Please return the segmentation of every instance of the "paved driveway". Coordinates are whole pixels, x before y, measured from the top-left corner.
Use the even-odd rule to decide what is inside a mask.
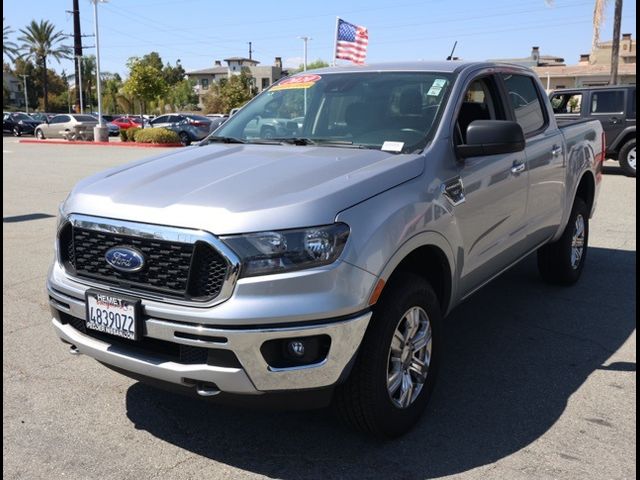
[[[376,442],[342,427],[329,412],[284,413],[245,411],[223,408],[156,390],[118,375],[89,358],[69,356],[67,348],[55,338],[50,324],[44,281],[52,252],[57,206],[79,178],[120,163],[156,153],[141,149],[17,144],[13,138],[3,138],[3,477],[10,479],[179,479],[264,478],[303,479],[419,479],[449,476],[462,479],[609,479],[636,478],[636,337],[635,332],[636,180],[621,176],[616,163],[607,168],[599,208],[593,223],[588,263],[581,282],[573,288],[553,288],[540,283],[531,257],[456,309],[446,323],[446,353],[438,387],[425,417],[409,435],[392,442]]]

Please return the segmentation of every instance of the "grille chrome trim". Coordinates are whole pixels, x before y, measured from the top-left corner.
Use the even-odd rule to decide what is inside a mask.
[[[133,295],[139,298],[152,300],[170,304],[205,308],[217,305],[230,298],[237,282],[241,264],[239,257],[217,237],[207,231],[134,222],[107,218],[76,214],[70,214],[58,230],[58,235],[62,230],[62,226],[68,222],[74,227],[112,234],[123,235],[153,240],[193,244],[199,241],[206,243],[216,250],[228,264],[227,272],[220,292],[214,299],[207,301],[194,301],[184,300],[155,293],[104,284],[73,274],[64,268],[65,274],[74,281],[89,286],[112,292]]]

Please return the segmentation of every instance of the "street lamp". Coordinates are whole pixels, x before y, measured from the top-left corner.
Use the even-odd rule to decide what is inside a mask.
[[[27,114],[29,113],[28,98],[27,83],[26,78],[30,76],[28,75],[20,75],[22,78],[23,76],[24,93],[25,101],[25,110]]]
[[[78,65],[78,77],[79,85],[76,85],[76,89],[80,88],[79,89],[80,111],[81,114],[85,113],[84,112],[83,98],[82,81],[82,56],[78,55],[76,55],[76,57]]]
[[[94,7],[94,28],[96,47],[96,77],[98,108],[98,126],[94,128],[94,141],[99,142],[103,142],[108,141],[108,128],[103,124],[102,113],[101,85],[100,68],[99,32],[98,25],[98,3],[106,3],[106,0],[92,0]]]
[[[303,36],[298,37],[298,38],[303,40],[304,44],[303,58],[304,60],[303,67],[303,71],[307,71],[307,47],[308,41],[313,39],[311,37]]]

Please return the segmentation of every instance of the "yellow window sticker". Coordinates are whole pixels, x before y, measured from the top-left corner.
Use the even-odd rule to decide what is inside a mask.
[[[303,75],[297,76],[284,80],[271,88],[271,92],[272,91],[291,89],[307,89],[311,87],[318,81],[321,79],[321,75],[311,74]]]

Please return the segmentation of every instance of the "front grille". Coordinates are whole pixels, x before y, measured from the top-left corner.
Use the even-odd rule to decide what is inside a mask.
[[[173,298],[177,298],[192,301],[208,301],[216,298],[221,291],[227,276],[228,264],[218,251],[206,242],[184,243],[141,237],[137,237],[82,228],[68,224],[61,231],[59,237],[59,248],[64,266],[73,274],[79,277],[98,280],[103,283],[134,291],[156,293]],[[111,267],[105,260],[106,251],[114,247],[133,247],[143,254],[145,261],[144,269],[136,272],[122,272]]]

